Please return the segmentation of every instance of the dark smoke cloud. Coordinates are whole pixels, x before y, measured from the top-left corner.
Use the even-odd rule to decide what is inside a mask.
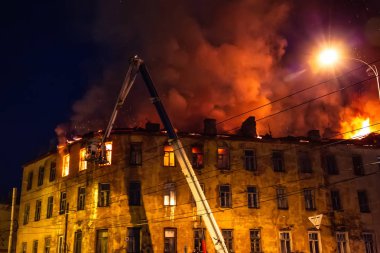
[[[182,0],[128,1],[99,1],[97,8],[96,21],[93,27],[93,35],[96,43],[109,50],[111,61],[104,73],[103,78],[91,87],[81,100],[73,105],[72,128],[80,133],[104,128],[110,115],[128,63],[128,58],[137,53],[145,60],[175,127],[181,130],[199,130],[204,117],[212,117],[220,121],[289,94],[315,82],[301,71],[297,74],[280,68],[279,64],[286,50],[287,42],[279,31],[288,18],[291,8],[287,1],[268,1],[252,0],[230,1],[189,1]],[[339,120],[343,102],[339,96],[324,99],[258,123],[259,134],[264,134],[270,130],[274,135],[303,134],[310,129],[329,129],[333,131],[339,130]],[[157,116],[148,102],[148,94],[137,81],[118,120],[117,126],[140,126],[148,120],[157,121]],[[339,87],[339,83],[333,82],[328,86],[320,87],[308,93],[301,94],[284,101],[251,113],[258,119]],[[239,126],[246,116],[223,123],[220,128],[226,130]],[[291,74],[291,79],[286,79]]]

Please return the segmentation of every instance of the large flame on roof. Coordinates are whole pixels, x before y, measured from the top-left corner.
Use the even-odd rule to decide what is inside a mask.
[[[370,118],[368,117],[364,117],[360,115],[351,119],[350,121],[345,121],[341,122],[341,132],[343,135],[345,139],[360,139],[371,133]]]

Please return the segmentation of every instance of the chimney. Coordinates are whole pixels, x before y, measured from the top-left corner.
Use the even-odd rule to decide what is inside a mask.
[[[251,116],[250,116],[243,122],[241,127],[240,130],[240,134],[245,137],[255,138],[257,137],[256,128],[256,124],[255,117]]]
[[[215,136],[217,133],[216,123],[216,119],[215,119],[208,118],[204,119],[204,134],[206,135]]]
[[[145,125],[145,129],[149,132],[159,132],[160,130],[160,125],[159,123],[155,123],[147,122]]]
[[[321,138],[319,130],[309,130],[307,134],[307,137],[312,141],[319,141]]]

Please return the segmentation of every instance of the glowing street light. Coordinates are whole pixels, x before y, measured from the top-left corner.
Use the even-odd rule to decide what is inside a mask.
[[[320,65],[325,66],[330,66],[336,63],[339,59],[339,54],[337,50],[333,48],[328,48],[320,52],[318,59]],[[379,96],[379,101],[380,99],[380,91],[379,74],[377,69],[375,65],[371,65],[368,63],[360,59],[354,58],[344,58],[354,60],[366,65],[368,67],[367,72],[368,73],[372,71],[376,79]]]

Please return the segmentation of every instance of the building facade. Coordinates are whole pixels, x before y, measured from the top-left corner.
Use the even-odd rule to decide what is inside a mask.
[[[376,237],[380,235],[379,224],[379,166],[380,148],[374,144],[369,144],[309,138],[278,138],[237,135],[206,134],[179,134],[230,252],[279,252],[283,253],[298,252],[349,252],[380,252]],[[19,218],[17,252],[77,252],[201,252],[201,242],[204,237],[208,252],[215,251],[202,221],[197,214],[196,205],[165,134],[159,131],[123,129],[114,131],[106,145],[107,164],[97,164],[86,159],[88,145],[96,136],[86,136],[24,165]],[[314,226],[308,218],[323,214],[320,226]]]

